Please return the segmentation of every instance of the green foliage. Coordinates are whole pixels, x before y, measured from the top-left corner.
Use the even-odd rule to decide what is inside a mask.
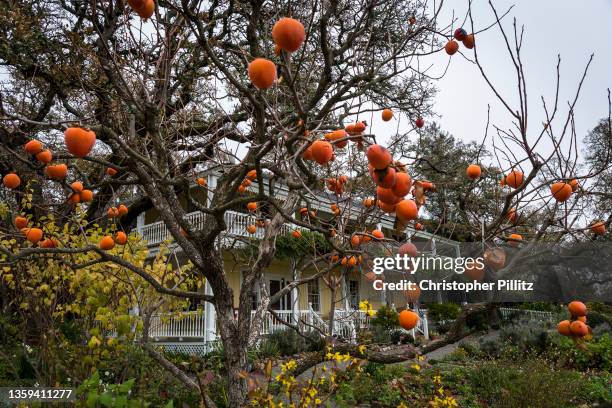
[[[276,257],[280,259],[301,259],[308,257],[316,256],[322,254],[330,253],[333,249],[322,234],[318,232],[308,231],[302,231],[302,235],[301,238],[295,238],[290,233],[278,236],[276,240]]]
[[[584,348],[577,348],[575,344],[568,338],[558,338],[556,345],[559,351],[560,356],[564,365],[584,371],[590,369],[600,370],[608,372],[612,372],[612,339],[609,333],[603,335],[595,336],[591,341],[584,343]]]
[[[397,407],[402,400],[400,391],[392,385],[394,380],[403,377],[407,371],[405,367],[401,365],[387,365],[368,362],[363,368],[363,373],[358,376],[351,376],[348,382],[342,383],[334,396],[334,401],[337,406],[342,407],[351,407],[361,404],[371,404],[374,406],[393,407]]]
[[[454,390],[464,397],[462,406],[487,406],[505,408],[538,407],[542,408],[571,407],[579,406],[581,402],[603,400],[605,392],[598,386],[602,380],[596,379],[594,383],[577,372],[550,368],[546,361],[535,359],[527,359],[518,363],[509,360],[487,361],[480,361],[476,364],[467,368],[463,368],[443,377],[447,384],[452,382]],[[589,389],[588,393],[584,392],[585,386]]]
[[[558,304],[554,303],[546,302],[526,302],[528,303],[523,303],[517,306],[520,309],[525,310],[548,311],[548,312],[557,313],[563,310],[564,308]]]
[[[155,407],[165,406],[171,398],[178,407],[184,404],[191,406],[197,405],[199,399],[198,395],[167,371],[160,368],[158,364],[152,359],[146,351],[136,345],[126,347],[122,353],[114,355],[112,359],[101,361],[98,368],[102,381],[109,383],[124,383],[131,378],[135,379],[131,391],[132,396],[143,400]],[[172,353],[165,356],[189,375],[196,376],[205,371],[208,366],[208,357],[204,358],[194,356]]]
[[[291,329],[272,332],[262,344],[259,349],[262,354],[257,356],[263,358],[270,357],[265,355],[266,352],[270,353],[271,352],[281,356],[288,356],[307,351],[320,351],[324,349],[325,345],[325,341],[317,332],[310,332],[304,337],[295,332],[296,331]]]
[[[332,399],[333,406],[346,407],[365,405],[376,407],[396,407],[402,402],[416,401],[425,394],[443,387],[456,397],[459,407],[477,408],[485,406],[490,407],[509,408],[536,407],[541,408],[591,406],[598,402],[609,401],[612,395],[609,385],[612,378],[608,372],[601,375],[588,375],[567,369],[558,369],[550,359],[538,357],[489,359],[480,357],[474,358],[469,355],[477,354],[471,346],[459,349],[432,368],[425,368],[416,373],[409,367],[412,363],[387,365],[375,363],[366,363],[360,375],[351,374],[338,388]],[[434,377],[439,375],[442,383],[434,383]],[[424,406],[416,404],[406,406]]]
[[[130,379],[120,384],[106,384],[100,379],[100,375],[97,370],[91,377],[83,382],[77,389],[77,398],[84,400],[86,407],[128,408],[145,407],[150,405],[141,400],[133,399],[129,398],[135,379]],[[173,408],[171,400],[166,406],[166,408]]]
[[[376,327],[379,327],[386,330],[396,329],[399,325],[399,316],[397,312],[393,308],[385,306],[381,306],[376,313],[375,317],[371,319],[371,324]]]
[[[499,338],[493,338],[481,341],[478,347],[470,346],[462,346],[469,356],[500,359],[505,358],[525,359],[533,357],[544,358],[552,362],[557,366],[585,371],[590,370],[612,371],[612,340],[609,333],[595,335],[591,340],[578,346],[570,339],[559,335],[553,328],[541,323],[530,321],[522,321],[505,327],[499,331]]]
[[[498,314],[493,315],[490,313],[498,313],[496,312],[485,311],[487,310],[469,315],[466,320],[466,326],[471,329],[480,331],[499,327],[495,320],[498,320]]]
[[[415,340],[412,335],[401,329],[396,329],[398,330],[391,330],[389,334],[389,338],[392,343],[397,344],[403,344],[414,343]]]
[[[608,305],[604,303],[595,302],[591,302],[587,304],[587,306],[589,311],[588,316],[588,324],[593,328],[605,324],[607,324],[609,328],[612,327],[612,306]]]
[[[437,187],[436,193],[428,197],[428,210],[431,214],[431,218],[435,220],[437,233],[451,238],[461,242],[469,242],[473,240],[472,213],[482,214],[486,217],[498,215],[500,205],[499,196],[499,187],[495,169],[482,168],[483,174],[477,186],[472,185],[465,175],[465,170],[468,165],[474,162],[479,153],[479,146],[475,142],[465,143],[444,131],[435,122],[421,129],[419,137],[408,145],[406,154],[427,158],[427,160],[417,161],[411,166],[411,176],[415,179],[422,179],[432,181]],[[482,150],[479,157],[481,161],[488,153]]]
[[[456,319],[459,315],[461,311],[460,306],[453,303],[433,303],[427,305],[427,310],[428,318],[434,321],[439,321],[452,320]]]
[[[277,342],[269,339],[264,339],[255,351],[254,356],[257,359],[271,359],[279,357],[281,354],[279,346]]]
[[[393,343],[404,342],[404,340],[399,338],[402,337],[399,331],[399,315],[394,309],[383,305],[376,313],[375,317],[371,319],[372,331],[372,338],[374,342],[381,343]],[[410,341],[406,337],[405,341]]]

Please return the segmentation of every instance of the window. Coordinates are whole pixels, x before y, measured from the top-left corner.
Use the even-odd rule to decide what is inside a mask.
[[[359,295],[359,281],[357,280],[349,280],[348,283],[348,291],[350,307],[356,311],[359,307],[360,298]]]
[[[317,312],[320,312],[320,296],[319,283],[318,279],[308,282],[308,302],[312,305],[312,309]]]

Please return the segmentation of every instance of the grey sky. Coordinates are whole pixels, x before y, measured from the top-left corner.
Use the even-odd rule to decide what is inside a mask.
[[[510,1],[506,0],[495,0],[494,4],[500,13],[515,3],[511,15],[517,16],[517,22],[525,26],[522,55],[526,73],[529,103],[531,104],[529,126],[539,131],[544,118],[540,96],[544,96],[550,104],[553,100],[555,89],[555,70],[557,54],[561,54],[561,72],[560,103],[566,108],[566,101],[572,97],[589,56],[593,52],[595,56],[582,90],[575,114],[578,139],[582,138],[608,111],[606,88],[612,88],[612,47],[610,43],[609,28],[612,21],[612,0],[573,1],[565,0]],[[454,55],[447,75],[438,82],[439,91],[435,105],[436,112],[441,115],[440,122],[444,129],[464,140],[481,140],[486,122],[487,103],[491,103],[491,118],[493,123],[507,128],[510,124],[508,114],[497,100],[482,78],[476,66],[460,56]],[[478,54],[498,89],[503,95],[511,95],[510,101],[516,101],[516,76],[498,28],[482,33],[477,39]],[[475,24],[479,29],[493,22],[493,15],[487,1],[475,0],[473,7]],[[442,67],[448,57],[444,54],[439,54],[431,59]],[[466,5],[461,2],[451,2],[458,13],[464,13]],[[505,25],[511,29],[511,16],[507,16]],[[461,51],[472,57],[474,53],[462,47]]]

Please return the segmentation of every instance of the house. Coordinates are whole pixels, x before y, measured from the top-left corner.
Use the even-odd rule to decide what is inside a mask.
[[[304,323],[304,327],[317,326],[325,331],[331,312],[331,291],[321,277],[292,291],[271,306],[276,316],[270,316],[264,324],[264,333],[286,328],[279,320],[297,323]],[[353,337],[355,328],[367,324],[367,316],[358,310],[360,301],[367,299],[375,310],[384,305],[397,305],[402,308],[407,304],[403,293],[374,290],[372,283],[359,271],[351,271],[342,283],[334,307],[335,333]],[[218,243],[221,247],[227,274],[234,289],[234,301],[237,306],[241,279],[240,267],[232,253],[240,244],[240,240],[263,237],[263,229],[259,228],[253,236],[247,232],[247,226],[257,223],[255,214],[243,211],[226,211],[225,218],[228,228],[221,236]],[[158,320],[158,330],[154,324],[151,337],[176,338],[197,337],[208,343],[216,338],[214,306],[206,303],[202,314],[186,318],[194,321],[190,324],[182,323],[180,317],[174,317],[169,321]],[[151,257],[159,250],[160,245],[170,237],[163,222],[159,221],[155,209],[138,216],[137,231],[148,243]],[[459,256],[459,246],[457,242],[409,227],[405,230],[421,251],[435,255],[440,251],[449,256]],[[264,272],[265,284],[271,296],[293,279],[292,260],[276,259]],[[202,174],[206,179],[207,188],[194,183],[191,187],[191,194],[200,202],[209,204],[221,173],[217,171],[209,171]],[[332,217],[331,204],[336,203],[336,196],[330,193],[317,191],[317,197],[309,197],[309,210],[317,211],[318,216]],[[372,220],[372,227],[382,230],[388,238],[396,236],[395,217],[386,215]],[[188,214],[187,219],[195,230],[201,225],[204,218],[202,212],[190,211],[186,198],[183,203]],[[274,185],[274,195],[280,199],[287,196],[288,189],[282,185]],[[289,234],[300,227],[288,222],[283,227],[283,233]],[[399,280],[404,276],[397,274],[386,274],[385,280]],[[253,310],[258,302],[259,293],[253,293]],[[361,202],[346,202],[341,205],[362,206]],[[254,192],[258,187],[256,181],[247,188]],[[202,329],[198,336],[190,336],[197,332],[196,326]],[[213,293],[207,284],[204,291]],[[306,271],[307,276],[316,271]],[[264,175],[264,182],[270,180]],[[294,217],[300,217],[299,210]]]

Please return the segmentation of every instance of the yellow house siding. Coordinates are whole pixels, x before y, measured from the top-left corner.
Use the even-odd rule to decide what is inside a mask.
[[[237,262],[237,260],[231,251],[223,251],[223,258],[225,271],[233,292],[233,303],[235,308],[239,304],[240,288],[242,279],[241,274],[241,270],[250,267],[245,263]],[[382,306],[381,297],[381,292],[373,289],[371,282],[368,282],[364,275],[357,271],[353,271],[348,274],[348,280],[359,280],[359,300],[368,300],[376,310]],[[269,288],[269,279],[283,279],[287,282],[292,281],[290,261],[276,259],[272,263],[264,272],[264,278]],[[323,278],[319,278],[320,314],[324,317],[328,317],[331,307],[331,300],[332,292],[325,282]],[[298,303],[294,304],[294,308],[302,310],[308,309],[308,285],[305,284],[298,287]],[[342,295],[342,290],[340,286],[336,292],[336,300],[335,309],[345,309],[345,300]],[[317,272],[315,269],[304,271],[304,277],[311,276]],[[403,296],[399,291],[396,295]]]

